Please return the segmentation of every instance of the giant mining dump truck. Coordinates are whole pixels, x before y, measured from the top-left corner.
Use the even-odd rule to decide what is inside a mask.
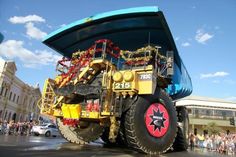
[[[191,80],[179,55],[174,41],[163,14],[158,7],[150,6],[152,7],[142,7],[119,10],[98,14],[72,23],[49,34],[42,42],[59,53],[63,56],[58,62],[56,69],[58,73],[54,79],[47,79],[45,82],[41,100],[39,104],[42,114],[54,117],[62,136],[71,143],[81,144],[85,144],[100,138],[107,144],[126,146],[134,149],[138,151],[150,154],[159,154],[164,152],[171,148],[178,150],[186,150],[188,146],[188,115],[185,107],[175,106],[175,100],[190,95],[192,91],[192,87]]]

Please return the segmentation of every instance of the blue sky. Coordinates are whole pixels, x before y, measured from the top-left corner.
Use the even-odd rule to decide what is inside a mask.
[[[6,37],[0,47],[0,56],[5,59],[15,60],[17,65],[17,76],[21,79],[29,84],[34,85],[38,82],[42,88],[43,83],[46,78],[55,76],[55,61],[60,57],[56,52],[44,45],[41,41],[44,36],[57,29],[76,20],[102,12],[132,7],[157,5],[163,11],[172,33],[175,39],[178,50],[191,76],[193,84],[193,95],[207,96],[227,99],[236,101],[236,33],[235,29],[236,23],[235,17],[236,13],[236,0],[207,0],[203,1],[195,0],[169,1],[171,0],[132,0],[128,1],[106,0],[95,0],[91,1],[73,0],[67,1],[49,0],[0,0],[0,32]]]

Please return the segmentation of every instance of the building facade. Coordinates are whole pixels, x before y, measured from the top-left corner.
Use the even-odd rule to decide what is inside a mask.
[[[0,59],[0,119],[1,121],[6,120],[8,121],[13,120],[16,122],[21,122],[25,121],[38,120],[39,116],[39,112],[40,112],[37,106],[37,101],[41,98],[41,94],[40,90],[38,86],[34,87],[29,85],[25,83],[21,80],[15,75],[17,69],[14,61],[4,61],[1,57]]]
[[[189,115],[190,131],[191,132],[195,134],[207,134],[208,132],[209,131],[205,128],[209,123],[214,122],[216,125],[222,132],[227,133],[236,133],[236,128],[235,126],[230,124],[230,118],[232,118],[236,117],[236,102],[232,102],[220,99],[211,98],[195,96],[189,96],[176,102],[176,106],[186,106],[188,110]]]

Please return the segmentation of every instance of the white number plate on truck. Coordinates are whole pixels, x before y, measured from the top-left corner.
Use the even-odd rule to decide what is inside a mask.
[[[115,83],[114,85],[114,89],[131,89],[131,83],[129,82],[124,82],[122,83]]]

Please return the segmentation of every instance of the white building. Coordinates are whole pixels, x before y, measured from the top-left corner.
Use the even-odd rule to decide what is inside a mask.
[[[41,94],[40,90],[38,86],[34,87],[31,86],[25,83],[18,78],[15,74],[17,69],[14,61],[4,61],[1,57],[0,59],[0,121],[5,120],[9,121],[11,120],[15,120],[15,122],[21,121],[38,120],[39,116],[39,110],[37,106],[37,101],[41,98]]]
[[[236,117],[236,102],[233,102],[221,99],[204,97],[196,96],[189,96],[179,100],[176,102],[176,106],[186,106],[188,110],[189,114],[190,126],[190,131],[196,134],[205,134],[209,132],[205,128],[208,123],[213,122],[225,133],[230,132],[236,132],[236,127],[232,125],[230,125],[230,120],[228,119]]]

